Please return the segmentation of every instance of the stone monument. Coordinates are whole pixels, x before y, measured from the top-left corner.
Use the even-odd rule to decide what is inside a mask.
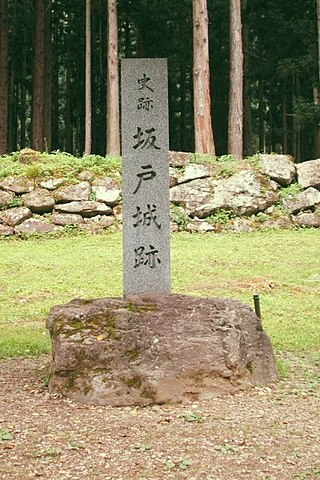
[[[121,66],[122,139],[123,173],[123,218],[124,240],[124,295],[128,295],[149,292],[170,293],[170,226],[169,203],[169,160],[168,103],[167,70],[167,59],[123,59]]]
[[[61,394],[80,402],[91,404],[117,406],[201,400],[222,393],[231,393],[239,389],[276,380],[277,376],[275,361],[270,341],[263,331],[261,321],[251,308],[236,301],[216,298],[202,298],[170,294],[170,253],[168,134],[167,67],[164,59],[131,59],[122,61],[122,132],[123,166],[124,262],[124,298],[110,298],[91,300],[75,300],[66,305],[54,307],[49,315],[47,326],[51,335],[53,348],[49,392]]]

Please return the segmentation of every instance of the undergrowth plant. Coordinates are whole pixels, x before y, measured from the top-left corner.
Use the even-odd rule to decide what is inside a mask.
[[[287,197],[296,195],[302,192],[303,190],[303,188],[298,185],[300,184],[296,183],[294,183],[290,185],[290,186],[282,188],[279,191],[279,195],[280,199],[282,199],[287,198]]]
[[[75,157],[65,152],[56,151],[52,153],[37,153],[37,160],[30,164],[21,163],[19,160],[19,152],[15,152],[10,155],[0,157],[0,179],[10,176],[28,177],[32,178],[54,176],[61,176],[71,181],[75,178],[77,174],[84,170],[88,171],[97,176],[112,176],[119,177],[121,174],[121,161],[120,157],[111,157],[113,156],[104,157],[97,155],[86,155],[82,157]]]
[[[318,253],[318,232],[315,228],[285,231],[273,230],[248,233],[223,235],[179,233],[172,234],[172,291],[180,294],[234,298],[251,305],[253,293],[259,292],[263,325],[277,351],[317,356],[320,365],[320,316],[319,283],[320,261]],[[122,295],[122,235],[118,233],[109,233],[93,236],[83,232],[75,236],[72,227],[66,227],[60,238],[38,236],[27,240],[15,239],[0,240],[0,274],[2,279],[0,289],[0,357],[37,355],[50,350],[50,339],[44,323],[51,308],[55,305],[65,303],[75,298],[92,298]],[[283,375],[286,367],[282,364]]]

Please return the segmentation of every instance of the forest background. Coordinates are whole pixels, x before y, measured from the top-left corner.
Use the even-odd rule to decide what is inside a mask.
[[[319,36],[320,0],[208,0],[118,0],[0,0],[0,154],[16,151],[28,146],[41,150],[61,150],[77,155],[93,153],[103,156],[111,151],[108,133],[120,130],[114,114],[119,103],[117,93],[112,94],[112,81],[117,82],[118,60],[122,58],[147,57],[168,57],[169,79],[170,150],[197,151],[195,140],[196,120],[194,89],[197,72],[196,62],[200,58],[194,50],[196,41],[195,32],[203,25],[202,38],[197,42],[210,49],[208,59],[200,59],[204,67],[208,67],[210,121],[214,133],[215,155],[234,154],[230,145],[231,127],[240,122],[241,155],[248,156],[260,151],[291,154],[297,162],[320,157],[319,54]],[[232,105],[238,110],[236,120],[230,120]],[[90,121],[90,141],[87,145],[88,117]],[[241,100],[238,106],[233,103],[238,96]],[[238,74],[239,82],[233,82],[233,76]],[[110,94],[114,103],[110,107]],[[116,57],[111,58],[112,50]],[[237,59],[238,67],[234,68]]]

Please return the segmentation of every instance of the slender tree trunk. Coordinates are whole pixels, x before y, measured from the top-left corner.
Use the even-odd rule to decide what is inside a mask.
[[[52,64],[52,148],[54,149],[63,148],[60,146],[59,129],[59,66],[59,59],[57,51],[57,47],[59,34],[58,21],[57,17],[53,26],[53,41]]]
[[[186,107],[187,85],[187,80],[186,78],[187,74],[185,53],[183,51],[180,56],[180,151],[186,151],[187,137],[187,123],[186,119],[187,111]]]
[[[10,74],[9,81],[9,98],[8,121],[8,145],[9,151],[17,151],[17,105],[16,78],[15,63],[11,62]]]
[[[92,137],[92,119],[91,96],[91,0],[86,0],[86,55],[85,66],[86,64],[85,73],[85,107],[86,111],[85,116],[85,154],[89,155],[91,153]]]
[[[46,0],[45,19],[45,64],[44,87],[44,109],[43,124],[45,143],[46,150],[51,151],[52,147],[52,53],[51,20],[51,10],[52,0]]]
[[[228,153],[233,155],[240,160],[243,155],[243,58],[242,35],[241,12],[241,0],[230,0],[230,80],[229,103],[228,141]]]
[[[274,85],[272,79],[270,82],[269,98],[268,101],[269,109],[268,114],[269,118],[268,125],[269,123],[268,140],[268,152],[271,152],[270,153],[275,151],[275,138],[274,131],[275,127],[274,114],[275,109],[274,100]]]
[[[315,105],[320,105],[319,90],[320,92],[320,0],[317,0],[316,4],[317,12],[317,23],[318,57],[318,85],[314,87],[313,93],[314,101]],[[320,155],[320,125],[319,123],[315,126],[314,137],[314,155],[317,159]]]
[[[313,139],[313,155],[316,159],[320,157],[320,127],[319,123],[315,125]],[[319,97],[319,88],[316,86],[313,87],[313,92],[314,104],[318,106],[318,108],[320,104]]]
[[[104,60],[106,59],[106,54],[105,49],[106,45],[105,36],[106,31],[105,24],[103,20],[102,16],[105,11],[105,0],[101,0],[100,4],[99,27],[99,75],[98,79],[99,87],[99,102],[100,106],[98,115],[97,120],[99,124],[99,128],[97,128],[97,134],[96,138],[97,148],[97,153],[101,155],[105,155],[106,151],[106,108],[107,104],[106,99],[106,88],[107,84],[106,77],[106,69]]]
[[[251,102],[250,86],[249,77],[250,66],[249,57],[249,43],[248,28],[246,24],[244,24],[243,33],[244,64],[244,125],[243,123],[244,133],[243,137],[244,145],[244,155],[249,156],[253,155],[253,138],[252,125]]]
[[[299,97],[300,89],[300,80],[298,75],[294,75],[293,80],[293,97],[292,101],[293,111],[294,112],[293,117],[293,154],[297,163],[300,163],[301,159],[300,144],[300,124],[295,114],[296,109],[297,99]]]
[[[265,150],[265,138],[264,117],[264,85],[262,80],[259,80],[258,91],[259,105],[258,109],[259,121],[259,152],[264,152]]]
[[[98,21],[99,27],[99,74],[100,80],[102,80],[104,75],[104,57],[103,40],[104,36],[103,33],[103,25],[101,16],[100,16]],[[102,8],[101,5],[99,8],[103,9]]]
[[[207,153],[215,156],[215,148],[212,124],[211,113],[210,78],[209,53],[208,22],[207,0],[193,0],[193,71],[194,93],[194,116],[195,138],[195,152],[200,153]]]
[[[44,83],[45,61],[45,2],[42,0],[34,0],[35,14],[35,24],[34,47],[33,76],[33,95],[32,118],[32,140],[33,148],[40,151],[44,151],[44,130],[43,126],[44,104]]]
[[[119,85],[118,62],[118,33],[117,10],[117,0],[108,0],[108,42],[107,89],[107,154],[114,155],[120,155],[120,137],[119,114]]]
[[[35,14],[35,24],[34,47],[33,79],[33,97],[32,120],[32,140],[33,148],[39,151],[43,151],[45,146],[44,141],[44,126],[43,122],[44,114],[44,83],[45,61],[45,2],[42,0],[34,0]]]
[[[18,147],[17,143],[18,137],[18,116],[17,114],[19,102],[18,101],[18,86],[19,68],[14,58],[11,58],[11,61],[9,61],[9,95],[8,118],[8,147],[9,151],[16,151]],[[17,41],[18,34],[17,29],[17,3],[16,0],[13,4],[13,13],[12,24],[13,40]]]
[[[128,19],[127,17],[124,26],[124,47],[125,57],[128,58],[129,58],[130,55],[131,45],[130,24]]]
[[[318,77],[319,87],[320,85],[320,0],[317,0],[317,22],[318,40]]]
[[[25,148],[26,144],[26,109],[27,91],[26,87],[25,80],[27,76],[27,49],[24,45],[22,55],[22,63],[21,67],[22,79],[20,85],[20,115],[19,113],[20,121],[20,147],[21,149]],[[24,40],[26,37],[24,33]]]
[[[8,79],[9,75],[8,52],[8,9],[7,0],[0,0],[0,73],[0,144],[0,155],[6,153],[8,148]]]
[[[282,148],[283,154],[287,154],[288,152],[288,108],[287,95],[284,86],[284,90],[282,96]]]
[[[73,138],[72,129],[72,123],[71,119],[72,115],[71,110],[71,58],[70,43],[68,46],[66,66],[66,76],[65,111],[65,150],[70,153],[73,153],[73,147],[72,136]]]

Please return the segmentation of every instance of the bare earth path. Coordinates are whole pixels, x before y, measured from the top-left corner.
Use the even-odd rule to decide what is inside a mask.
[[[320,408],[319,367],[312,365],[309,369],[299,373],[299,364],[295,364],[292,378],[267,388],[256,389],[231,396],[217,398],[191,405],[172,405],[138,408],[88,407],[48,395],[44,383],[48,357],[32,359],[0,360],[0,479],[13,479],[20,480],[37,478],[55,480],[70,479],[133,480],[183,479],[226,480],[259,479],[271,480],[302,479],[320,479]]]

